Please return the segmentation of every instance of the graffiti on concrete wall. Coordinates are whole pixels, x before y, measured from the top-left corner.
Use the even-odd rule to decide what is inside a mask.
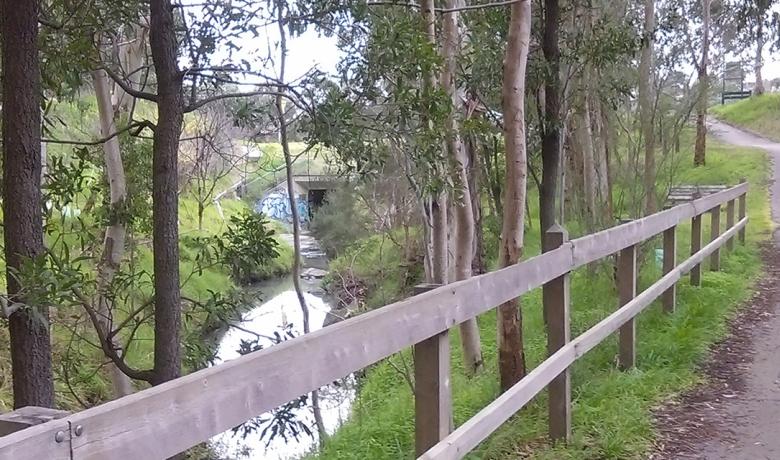
[[[267,195],[255,205],[255,210],[272,219],[291,224],[292,222],[292,213],[287,191],[285,190],[277,190]],[[309,208],[307,200],[303,197],[298,196],[296,199],[296,205],[300,223],[307,223],[309,220]]]

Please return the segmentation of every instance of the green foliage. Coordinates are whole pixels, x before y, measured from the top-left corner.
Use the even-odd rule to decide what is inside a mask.
[[[407,156],[414,167],[412,173],[423,194],[444,190],[449,184],[447,161],[442,148],[444,137],[444,123],[454,109],[451,99],[437,86],[432,88],[427,79],[437,75],[442,63],[436,47],[426,35],[424,22],[419,14],[404,8],[383,8],[356,21],[344,33],[350,34],[354,39],[340,44],[347,57],[342,62],[340,70],[340,85],[324,88],[322,98],[316,112],[306,127],[309,142],[316,142],[334,149],[343,168],[367,176],[377,175],[395,150]]]
[[[638,318],[638,369],[622,373],[615,368],[616,339],[612,337],[575,363],[572,369],[574,440],[568,447],[553,447],[546,443],[546,401],[543,393],[466,458],[491,459],[513,458],[519,455],[542,459],[621,459],[644,458],[653,441],[654,433],[651,409],[671,394],[689,387],[701,380],[694,367],[707,355],[708,346],[726,333],[726,321],[750,294],[752,282],[762,273],[758,245],[768,237],[770,229],[767,186],[768,162],[765,152],[711,144],[706,167],[692,168],[689,161],[682,162],[676,178],[680,183],[736,183],[742,175],[752,182],[747,204],[751,222],[748,228],[748,244],[723,257],[721,273],[706,272],[699,289],[681,281],[678,287],[678,310],[672,317],[662,313],[659,305],[652,306]],[[364,380],[350,420],[327,442],[319,459],[386,459],[413,458],[413,397],[403,372],[403,362],[412,363],[408,350],[370,369]],[[495,312],[489,312],[479,317],[486,371],[471,380],[464,375],[458,334],[452,334],[453,366],[452,381],[456,425],[461,424],[495,398],[498,392]],[[616,296],[610,265],[592,270],[582,268],[572,275],[572,334],[576,336],[614,311]],[[546,341],[541,311],[541,293],[537,289],[522,298],[527,360],[532,369],[546,357]],[[369,267],[393,267],[392,262],[376,258],[378,239],[373,236],[333,262],[341,269],[351,261],[354,270],[370,275]],[[652,263],[644,263],[639,280],[640,291],[659,278],[661,270]],[[678,253],[683,254],[689,246],[690,225],[681,225],[678,229]],[[538,225],[533,225],[526,235],[527,240],[538,240]],[[403,292],[403,288],[394,291],[397,299]],[[690,159],[690,150],[680,154]],[[650,247],[661,244],[657,239]]]
[[[780,94],[770,93],[745,99],[723,105],[713,106],[710,110],[715,116],[724,121],[750,130],[775,141],[780,141]]]
[[[276,249],[278,243],[273,237],[275,231],[270,228],[268,220],[263,215],[252,212],[246,212],[230,217],[230,224],[225,232],[212,240],[215,247],[216,255],[219,261],[230,268],[234,279],[240,282],[251,280],[253,275],[263,264],[279,255]]]
[[[315,234],[322,247],[331,258],[340,254],[356,240],[364,238],[368,233],[371,220],[364,209],[360,207],[360,204],[355,194],[354,188],[341,188],[327,192],[327,202],[315,211],[310,226],[311,231]]]

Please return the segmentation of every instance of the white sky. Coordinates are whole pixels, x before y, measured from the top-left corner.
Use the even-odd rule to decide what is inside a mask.
[[[306,73],[314,66],[327,74],[335,74],[337,65],[341,57],[341,53],[337,47],[336,38],[320,36],[316,31],[310,30],[300,36],[288,39],[287,81],[294,81]],[[246,59],[252,61],[254,56],[264,56],[268,54],[270,49],[271,54],[275,53],[274,45],[278,40],[278,29],[273,25],[265,28],[257,38],[245,40],[240,50],[234,54],[234,59]],[[764,80],[771,80],[780,77],[780,52],[771,52],[772,44],[770,39],[763,52],[764,59],[763,76]],[[753,69],[753,49],[748,49],[741,55],[746,69],[745,82],[754,82]],[[720,76],[721,69],[717,66],[711,69],[713,76]],[[279,75],[273,66],[266,66],[266,71]],[[728,61],[739,60],[735,55],[727,56]]]
[[[337,46],[335,37],[321,37],[315,32],[311,30],[289,42],[288,65],[289,71],[289,79],[294,79],[299,77],[306,73],[311,67],[316,65],[321,71],[330,74],[335,74],[337,65],[341,57]]]
[[[311,67],[316,65],[321,71],[330,74],[335,74],[337,64],[341,58],[341,54],[337,47],[335,37],[320,37],[315,31],[309,31],[301,36],[289,40],[288,67],[288,80],[293,80],[305,74]],[[763,53],[764,60],[763,77],[765,81],[780,78],[780,52],[771,51],[771,43],[767,43]],[[745,53],[744,61],[747,72],[745,77],[746,83],[755,81],[753,73],[753,50]],[[734,56],[729,56],[728,61],[737,60]],[[721,72],[720,68],[715,68],[712,73]],[[252,48],[252,42],[247,42],[248,47]],[[264,42],[261,46],[267,46]]]

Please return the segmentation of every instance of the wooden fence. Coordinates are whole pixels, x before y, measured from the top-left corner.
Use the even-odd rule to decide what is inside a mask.
[[[635,365],[635,316],[660,296],[666,312],[675,311],[675,283],[690,271],[692,284],[700,284],[700,264],[710,256],[712,269],[719,269],[719,251],[722,246],[732,247],[734,237],[745,240],[747,183],[590,235],[569,241],[563,228],[552,228],[546,235],[546,246],[556,248],[511,267],[443,286],[283,343],[110,402],[0,438],[0,460],[115,459],[166,459],[256,416],[411,346],[415,347],[416,450],[422,459],[461,459],[545,388],[549,388],[550,435],[557,440],[567,440],[571,431],[571,396],[569,366],[614,332],[619,331],[619,365],[625,369]],[[451,432],[451,412],[449,328],[538,287],[543,287],[543,303],[547,313],[549,358],[468,421]],[[572,270],[617,253],[619,309],[581,335],[570,341],[569,314],[569,275]],[[663,277],[636,296],[636,245],[662,233],[664,246]],[[676,226],[692,219],[691,256],[682,263],[676,263]],[[701,226],[704,213],[711,213],[711,241],[701,248]],[[725,204],[727,229],[721,235],[720,214]],[[735,199],[738,203],[738,219],[735,223]]]

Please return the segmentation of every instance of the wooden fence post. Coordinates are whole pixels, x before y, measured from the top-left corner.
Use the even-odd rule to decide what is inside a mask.
[[[702,215],[700,214],[693,217],[692,219],[691,250],[691,255],[695,254],[701,249],[702,225]],[[701,282],[701,264],[697,264],[690,270],[690,283],[695,286],[700,286]],[[695,194],[694,198],[698,198],[699,194]]]
[[[550,356],[570,341],[570,275],[567,273],[543,285],[543,306],[547,320],[548,356]],[[548,384],[549,402],[548,400],[549,428],[550,438],[554,441],[568,442],[571,437],[571,395],[570,370],[567,368]],[[568,241],[568,232],[563,228],[556,224],[546,231],[544,237],[546,250],[553,250]]]
[[[738,199],[739,200],[738,213],[739,219],[740,221],[746,217],[746,193],[741,194]],[[745,228],[747,227],[742,227],[738,233],[740,242],[744,245],[746,237]],[[745,183],[746,179],[742,178],[741,183]]]
[[[674,269],[676,265],[676,225],[663,232],[663,274],[665,275]],[[662,303],[664,311],[668,313],[674,313],[676,306],[676,284],[674,284],[662,294]]]
[[[714,241],[720,236],[720,220],[721,206],[718,205],[710,210],[711,221],[710,242]],[[720,249],[716,248],[711,255],[710,261],[712,271],[720,271]]]
[[[415,449],[417,458],[447,436],[452,430],[452,406],[450,381],[451,373],[449,332],[446,330],[414,345],[415,401]],[[415,295],[434,289],[440,285],[425,284],[416,286],[414,290]]]
[[[735,203],[734,199],[727,202],[726,213],[726,224],[727,230],[732,228],[735,223]],[[734,246],[734,237],[727,239],[726,246],[729,251],[733,250]]]
[[[637,278],[636,259],[636,245],[632,245],[620,251],[618,259],[617,281],[619,300],[619,308],[633,300],[636,295],[636,282]],[[635,320],[633,317],[623,325],[619,331],[619,367],[624,370],[629,369],[635,365],[635,349],[636,335]]]

